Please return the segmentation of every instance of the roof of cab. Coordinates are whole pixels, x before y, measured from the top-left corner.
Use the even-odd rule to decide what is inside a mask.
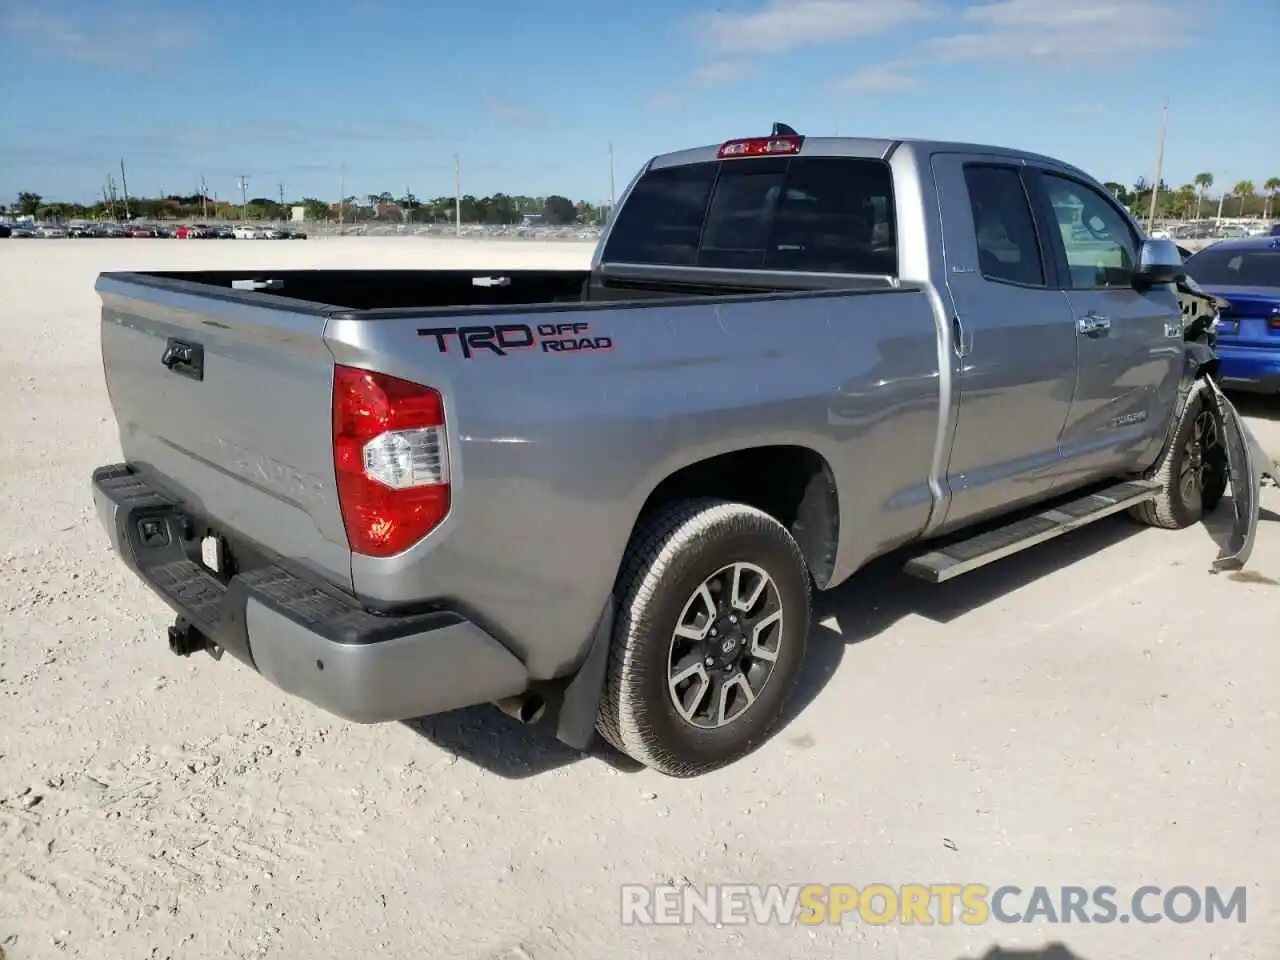
[[[870,138],[805,136],[798,156],[836,156],[886,160],[902,147],[926,156],[938,153],[969,153],[1005,157],[1011,160],[1022,160],[1068,169],[1083,175],[1083,171],[1059,159],[1023,150],[984,144],[905,138]],[[659,155],[653,158],[647,168],[655,169],[717,160],[720,144],[713,144]]]

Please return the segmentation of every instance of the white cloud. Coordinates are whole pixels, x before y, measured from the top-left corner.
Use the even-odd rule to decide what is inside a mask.
[[[835,84],[836,89],[844,91],[888,91],[912,88],[917,85],[915,78],[905,74],[899,65],[887,64],[861,70]]]
[[[766,6],[752,13],[732,13],[720,12],[697,18],[696,27],[713,45],[723,50],[741,53],[776,53],[804,46],[834,42],[884,33],[897,27],[927,19],[938,11],[933,0],[769,0]]]
[[[1096,62],[1096,58],[1120,54],[1135,54],[1172,47],[1187,35],[1191,20],[1184,0],[1074,0],[1000,0],[967,8],[963,18],[971,29],[953,35],[936,37],[925,44],[926,53],[949,61],[1032,59],[1062,66],[1076,66]]]
[[[25,3],[20,0],[0,0],[0,31],[33,48],[82,62],[136,69],[147,59],[179,52],[199,31],[191,20],[148,8],[96,9],[71,17],[40,9],[39,3]],[[144,51],[144,58],[135,57],[121,51]]]

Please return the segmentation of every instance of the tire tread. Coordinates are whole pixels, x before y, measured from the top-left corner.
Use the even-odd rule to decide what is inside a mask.
[[[641,763],[669,776],[690,776],[702,771],[668,752],[644,733],[642,723],[645,705],[631,693],[644,669],[635,654],[634,635],[644,628],[665,574],[684,552],[687,544],[716,528],[729,535],[738,530],[758,529],[761,522],[774,527],[784,538],[798,567],[806,572],[804,602],[806,613],[810,610],[811,593],[804,556],[788,531],[772,516],[750,505],[714,498],[678,500],[660,507],[638,528],[624,556],[615,587],[618,602],[604,688],[597,720],[597,730],[610,745]]]

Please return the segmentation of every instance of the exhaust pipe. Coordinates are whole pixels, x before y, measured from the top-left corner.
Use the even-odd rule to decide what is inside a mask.
[[[529,692],[501,700],[495,701],[495,705],[505,714],[524,724],[535,724],[544,716],[546,709],[546,704],[542,697],[535,693]]]

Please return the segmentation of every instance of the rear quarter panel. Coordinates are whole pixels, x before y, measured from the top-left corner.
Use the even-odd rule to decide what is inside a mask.
[[[431,385],[445,396],[453,483],[453,507],[444,524],[411,550],[387,560],[353,558],[354,589],[368,602],[397,603],[436,598],[452,603],[507,642],[537,678],[559,675],[579,662],[604,606],[641,507],[658,483],[683,466],[732,450],[779,443],[806,446],[824,456],[838,481],[841,526],[837,570],[851,570],[868,557],[917,533],[927,522],[932,501],[929,484],[939,413],[938,328],[931,300],[922,290],[623,308],[612,305],[458,320],[395,315],[334,317],[326,335],[335,360]],[[527,348],[502,357],[483,350],[465,359],[452,339],[447,353],[419,329],[464,323],[587,323],[578,337],[608,338],[611,348],[560,355]]]

